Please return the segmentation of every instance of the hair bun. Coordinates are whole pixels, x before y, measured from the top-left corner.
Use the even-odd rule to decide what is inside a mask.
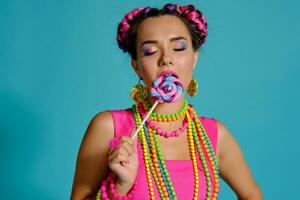
[[[200,35],[199,36],[199,43],[202,44],[205,42],[205,39],[207,35],[207,24],[205,16],[198,10],[194,7],[194,5],[181,6],[176,4],[169,4],[171,3],[164,5],[164,9],[166,9],[174,11],[178,13],[184,17],[187,21],[191,23],[191,24],[196,30]]]
[[[130,24],[134,19],[136,16],[143,12],[147,12],[152,8],[148,7],[139,7],[141,8],[136,8],[133,10],[127,13],[123,19],[121,21],[118,26],[117,40],[118,42],[119,48],[120,48],[125,52],[127,51],[127,47],[126,40],[128,36],[130,27],[131,27]]]

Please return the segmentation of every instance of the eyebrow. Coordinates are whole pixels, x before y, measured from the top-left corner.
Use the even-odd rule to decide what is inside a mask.
[[[144,41],[141,45],[141,47],[146,44],[151,44],[155,43],[153,44],[159,43],[155,40],[148,40]],[[179,36],[177,37],[170,38],[169,42],[170,41],[171,42],[183,39],[183,40],[187,40],[185,37]]]

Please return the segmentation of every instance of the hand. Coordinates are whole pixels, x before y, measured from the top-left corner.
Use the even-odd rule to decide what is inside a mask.
[[[133,185],[135,181],[137,173],[138,166],[137,145],[136,146],[137,140],[133,140],[127,136],[122,136],[117,147],[110,149],[108,157],[108,164],[110,168],[116,175],[117,179],[116,181],[119,186],[124,186],[124,189],[129,191],[130,189]]]

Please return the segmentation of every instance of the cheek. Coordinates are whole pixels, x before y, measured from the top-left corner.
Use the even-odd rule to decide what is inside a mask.
[[[156,72],[155,67],[154,65],[150,63],[144,63],[146,62],[142,63],[141,71],[143,76],[144,82],[148,88],[150,88],[152,84],[152,83],[156,78]]]
[[[181,58],[180,63],[178,63],[179,67],[180,81],[182,82],[184,89],[185,90],[186,90],[189,84],[192,79],[193,75],[193,66],[194,62],[193,58],[192,58],[188,57],[190,58],[182,59]]]

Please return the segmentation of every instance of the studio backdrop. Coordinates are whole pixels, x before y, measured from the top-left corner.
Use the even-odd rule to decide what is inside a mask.
[[[0,186],[1,199],[45,199],[50,200],[69,199],[74,175],[77,154],[87,126],[92,118],[101,111],[112,109],[123,109],[129,107],[134,103],[129,96],[130,89],[138,80],[130,64],[130,57],[118,48],[116,40],[117,25],[125,13],[134,8],[143,6],[162,7],[167,1],[157,0],[121,1],[102,1],[98,0],[84,1],[71,1],[63,0],[41,1],[1,0],[0,5]],[[199,95],[189,100],[201,116],[213,117],[224,123],[240,145],[249,166],[266,199],[270,200],[293,199],[300,199],[298,188],[300,162],[299,142],[300,138],[299,123],[300,83],[299,78],[300,26],[299,1],[294,0],[252,1],[231,0],[227,1],[194,0],[171,2],[183,4],[193,4],[203,12],[208,22],[208,36],[205,44],[201,47],[195,75],[199,83]],[[229,186],[221,182],[220,200],[236,199]]]

